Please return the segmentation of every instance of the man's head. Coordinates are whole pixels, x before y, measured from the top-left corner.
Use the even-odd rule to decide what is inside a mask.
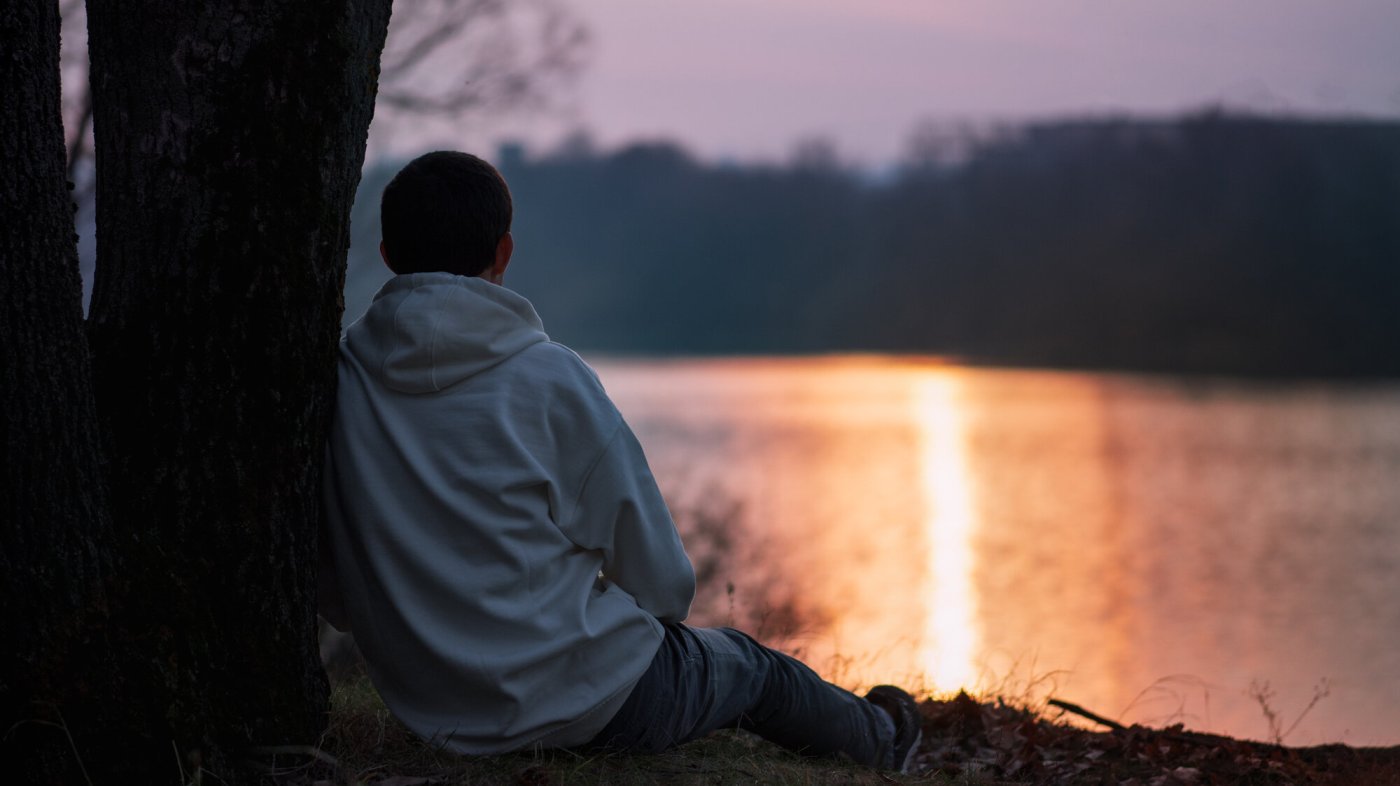
[[[506,183],[494,167],[476,156],[460,152],[438,151],[423,155],[406,165],[384,189],[381,204],[382,243],[381,252],[387,265],[397,274],[443,271],[465,276],[480,276],[499,283],[514,247],[509,233],[512,219],[512,201]]]

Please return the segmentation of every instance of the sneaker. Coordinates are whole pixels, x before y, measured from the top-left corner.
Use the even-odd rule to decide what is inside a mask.
[[[893,720],[895,731],[893,746],[893,768],[904,774],[910,773],[917,750],[922,738],[921,719],[916,702],[911,695],[898,687],[887,685],[873,687],[864,698],[888,714]]]

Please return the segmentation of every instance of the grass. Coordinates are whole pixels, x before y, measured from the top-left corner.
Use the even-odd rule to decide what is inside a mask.
[[[614,754],[586,756],[567,751],[550,750],[481,757],[463,757],[427,745],[393,717],[367,679],[357,675],[339,682],[333,693],[328,732],[317,750],[283,751],[269,780],[279,786],[454,786],[470,784],[511,784],[515,786],[565,786],[569,784],[778,784],[782,786],[837,784],[960,784],[964,786],[1009,786],[1013,784],[1123,784],[1127,786],[1182,786],[1186,784],[1321,784],[1325,786],[1400,786],[1400,748],[1358,749],[1337,745],[1301,749],[1190,732],[1177,725],[1162,729],[1133,726],[1097,731],[1067,724],[1050,709],[1035,709],[998,699],[975,699],[965,693],[946,699],[925,698],[921,704],[924,738],[917,760],[921,774],[907,776],[870,770],[844,761],[800,757],[744,732],[720,732],[661,755],[641,756]]]
[[[518,784],[522,786],[565,786],[569,784],[617,784],[624,786],[651,784],[778,784],[782,786],[837,784],[979,784],[991,781],[952,779],[935,774],[912,777],[874,771],[842,760],[802,758],[745,732],[719,732],[667,753],[651,756],[612,754],[586,756],[568,751],[550,750],[468,758],[437,749],[420,740],[391,715],[368,680],[361,676],[342,681],[333,691],[330,724],[320,750],[324,755],[304,763],[291,763],[296,757],[286,757],[274,780],[280,784],[362,784],[366,786],[412,786],[486,784]]]

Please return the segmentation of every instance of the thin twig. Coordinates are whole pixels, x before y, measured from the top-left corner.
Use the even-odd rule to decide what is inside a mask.
[[[259,746],[247,748],[245,752],[252,756],[271,756],[273,760],[268,764],[250,759],[246,760],[246,764],[255,769],[266,767],[265,773],[276,776],[279,772],[276,766],[276,755],[296,755],[308,757],[314,761],[281,772],[289,772],[310,767],[315,762],[320,762],[330,767],[337,781],[349,784],[357,781],[344,769],[336,757],[327,753],[318,746],[306,745],[280,745],[276,746]]]
[[[1126,726],[1116,721],[1103,717],[1080,706],[1066,701],[1051,698],[1046,702],[1048,704],[1115,730],[1126,730]]]
[[[183,784],[187,783],[183,764],[183,760],[180,754],[177,744],[174,739],[171,740],[172,748],[172,752],[174,753],[180,777],[180,783]]]
[[[57,723],[40,719],[25,719],[14,723],[6,732],[3,738],[7,739],[18,727],[30,724],[58,728],[63,732],[73,753],[84,780],[89,786],[94,786],[74,740],[66,725],[66,721]],[[63,716],[59,712],[60,722]]]
[[[315,746],[307,745],[279,745],[277,746],[261,746],[251,747],[247,749],[250,754],[264,756],[289,755],[300,755],[314,758],[333,767],[339,768],[340,764],[337,758]]]
[[[1282,739],[1288,736],[1296,729],[1303,719],[1319,702],[1322,699],[1330,695],[1330,681],[1324,677],[1316,687],[1315,685],[1313,696],[1311,700],[1295,719],[1292,725],[1280,735],[1280,744],[1282,744]]]

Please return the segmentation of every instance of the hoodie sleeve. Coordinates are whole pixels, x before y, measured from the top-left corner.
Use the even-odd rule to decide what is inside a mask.
[[[695,592],[695,575],[673,521],[648,466],[643,451],[625,421],[619,425],[584,481],[565,533],[578,545],[604,552],[603,576],[633,596],[640,607],[664,623],[679,622],[687,617]]]

